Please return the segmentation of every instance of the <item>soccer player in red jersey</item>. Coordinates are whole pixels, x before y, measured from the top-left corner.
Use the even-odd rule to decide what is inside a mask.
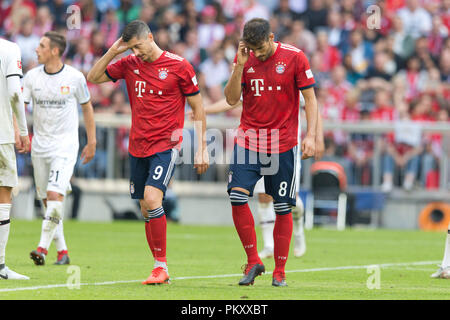
[[[289,45],[274,41],[274,35],[271,31],[269,21],[257,18],[249,21],[244,25],[243,40],[240,42],[232,74],[225,88],[226,102],[233,106],[240,100],[241,94],[243,99],[243,109],[229,175],[228,191],[232,207],[233,221],[247,256],[247,265],[239,285],[252,285],[255,278],[266,270],[258,255],[256,235],[253,217],[248,205],[248,197],[252,195],[256,183],[263,175],[266,193],[273,197],[276,216],[274,231],[274,249],[275,269],[273,273],[272,286],[286,286],[285,267],[288,255],[293,226],[292,215],[292,206],[296,205],[296,176],[298,133],[299,89],[304,97],[307,122],[307,133],[301,144],[302,160],[315,155],[318,109],[313,87],[315,83],[307,58],[301,50]]]
[[[88,75],[88,81],[95,83],[125,79],[132,112],[132,124],[130,133],[129,152],[131,173],[130,184],[131,197],[140,201],[141,210],[146,222],[145,228],[147,240],[155,261],[154,268],[151,274],[143,284],[169,283],[169,278],[166,255],[166,219],[162,203],[167,186],[173,174],[175,164],[182,139],[181,130],[184,125],[184,112],[186,99],[193,110],[196,131],[199,140],[194,166],[199,174],[204,173],[210,165],[206,145],[206,121],[195,73],[191,64],[183,58],[159,48],[155,42],[152,33],[144,21],[134,20],[125,27],[121,38],[117,40],[104,56],[93,66]],[[115,57],[129,49],[135,53],[110,64]]]

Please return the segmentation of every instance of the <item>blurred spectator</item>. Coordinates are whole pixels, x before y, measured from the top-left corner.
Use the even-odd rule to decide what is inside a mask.
[[[98,10],[100,15],[102,15],[109,11],[115,11],[119,8],[121,1],[119,0],[95,0],[95,6],[96,6]]]
[[[345,98],[347,94],[352,88],[351,84],[346,80],[346,71],[344,67],[338,64],[331,72],[331,79],[324,82],[323,87],[330,102],[323,110],[323,115],[324,119],[337,120],[341,120],[345,103]]]
[[[53,22],[53,16],[51,15],[49,7],[45,6],[43,6],[38,8],[36,16],[36,20],[34,26],[33,33],[38,36],[41,37],[47,32],[52,30]]]
[[[372,120],[384,122],[390,122],[395,120],[397,116],[395,107],[392,103],[390,92],[385,88],[379,88],[375,94],[374,104],[374,108],[370,111],[370,117]]]
[[[189,30],[186,35],[186,47],[184,51],[184,56],[182,57],[186,58],[196,69],[200,64],[200,49],[198,43],[198,35],[196,31],[194,30]]]
[[[325,0],[316,0],[314,1],[310,1],[309,6],[305,13],[301,17],[307,21],[307,28],[313,32],[316,32],[318,27],[327,27],[327,22],[328,10],[325,5]]]
[[[126,95],[124,91],[119,89],[117,89],[112,92],[110,99],[110,103],[111,103],[110,107],[111,111],[117,114],[131,114],[131,110],[130,105],[127,101],[127,99]]]
[[[344,44],[348,37],[348,31],[343,29],[342,17],[340,13],[336,10],[331,10],[328,14],[327,20],[328,24],[326,29],[328,34],[328,41],[329,45],[334,47],[341,48]]]
[[[411,35],[412,37],[417,38],[422,35],[428,34],[432,28],[432,20],[430,15],[424,8],[420,7],[419,0],[406,0],[406,6],[402,8],[398,11],[398,15],[402,21],[406,33]]]
[[[89,39],[85,38],[81,38],[78,42],[76,52],[73,57],[72,64],[76,69],[80,71],[86,76],[89,71],[93,65],[94,56],[91,51]]]
[[[317,46],[317,41],[315,36],[312,32],[305,28],[304,20],[295,20],[292,25],[293,45],[299,48],[305,52],[305,54],[309,55],[313,54],[316,50]]]
[[[120,25],[117,18],[116,12],[112,9],[108,9],[104,15],[102,21],[100,25],[100,33],[105,37],[104,42],[104,46],[109,49],[120,36],[119,31],[120,33]]]
[[[27,69],[36,65],[37,61],[37,57],[35,51],[38,46],[40,41],[40,37],[33,33],[34,20],[28,19],[23,21],[21,26],[20,33],[14,38],[14,42],[18,44],[21,50],[23,67]]]
[[[54,19],[54,24],[55,28],[64,27],[66,27],[67,12],[68,6],[64,1],[65,0],[54,0],[52,6],[51,4],[50,9]]]
[[[262,5],[256,0],[247,0],[247,5],[244,9],[244,18],[245,22],[246,22],[254,18],[262,18],[268,20],[269,20],[270,16],[270,14],[268,8],[263,5]]]
[[[125,25],[134,20],[138,19],[139,16],[140,6],[134,4],[133,0],[121,0],[120,3],[121,3],[119,8],[117,11],[118,21],[124,25]]]
[[[392,34],[393,42],[393,52],[403,58],[407,58],[413,53],[414,49],[414,38],[404,30],[404,21],[398,16],[393,17],[393,30]]]
[[[217,12],[214,7],[209,5],[205,7],[202,11],[201,16],[201,22],[198,27],[198,34],[199,48],[204,49],[220,46],[220,42],[224,39],[225,35],[225,29],[223,25],[216,23]]]
[[[341,54],[336,47],[330,45],[328,39],[328,35],[326,31],[319,31],[317,34],[317,51],[321,53],[321,57],[322,65],[321,70],[327,72],[331,71],[333,69],[338,65],[341,65],[342,61]]]
[[[407,108],[399,112],[399,120],[395,124],[395,132],[392,140],[388,141],[386,152],[383,158],[383,177],[382,192],[388,192],[392,190],[394,182],[394,172],[395,166],[404,173],[404,179],[402,185],[405,190],[410,191],[414,186],[415,179],[419,172],[420,157],[419,156],[423,149],[421,139],[421,127],[411,121]]]
[[[35,4],[31,1],[27,0],[14,0],[10,6],[5,8],[3,13],[4,19],[3,26],[7,34],[13,35],[18,33],[24,20],[31,19],[35,18],[37,9]]]
[[[279,28],[280,28],[277,33],[280,36],[284,35],[288,33],[289,33],[291,26],[297,15],[294,11],[290,9],[289,4],[289,0],[280,0],[279,3],[278,7],[274,10],[273,15],[273,17],[279,21]]]
[[[395,76],[398,81],[406,85],[405,89],[405,99],[409,102],[418,97],[420,93],[424,90],[426,83],[428,80],[428,73],[424,70],[420,70],[420,59],[416,56],[411,56],[407,61],[407,70],[402,70]]]
[[[355,72],[356,72],[362,76],[366,74],[369,67],[373,58],[373,50],[372,46],[369,42],[365,41],[363,37],[363,32],[359,29],[355,29],[357,30],[352,31],[349,38],[349,43],[343,51],[344,55],[348,53],[351,57],[351,65]]]
[[[349,182],[352,184],[363,185],[370,185],[372,177],[371,173],[373,152],[375,139],[373,134],[361,133],[351,133],[349,139],[347,152],[353,168],[353,175],[354,181]],[[366,110],[362,110],[359,115],[359,120],[364,121],[370,121],[370,113]]]
[[[444,39],[448,37],[449,32],[447,27],[443,24],[441,16],[434,16],[432,20],[432,29],[428,37],[428,47],[430,52],[433,57],[437,58],[440,54],[444,43]]]
[[[230,72],[229,69],[229,64],[224,59],[223,51],[219,49],[215,49],[212,54],[212,57],[207,59],[201,64],[199,68],[201,72],[205,79],[205,84],[208,91],[208,95],[213,103],[222,99],[223,95],[223,89],[224,85],[228,80]]]

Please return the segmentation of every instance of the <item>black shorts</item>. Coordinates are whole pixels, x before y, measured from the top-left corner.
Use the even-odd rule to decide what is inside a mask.
[[[131,198],[136,199],[144,199],[144,194],[145,186],[152,186],[158,188],[165,194],[168,185],[173,175],[175,169],[175,165],[178,155],[178,149],[170,149],[165,151],[158,153],[148,157],[142,158],[135,157],[129,154],[130,162],[130,170],[131,174],[130,181],[130,190]]]
[[[272,196],[275,202],[289,203],[294,206],[296,205],[296,171],[298,151],[297,153],[297,146],[283,153],[270,155],[255,152],[244,148],[235,143],[232,160],[232,162],[229,167],[229,178],[227,190],[229,194],[232,188],[239,187],[244,189],[250,192],[250,196],[253,196],[253,192],[256,182],[263,176],[266,193]]]

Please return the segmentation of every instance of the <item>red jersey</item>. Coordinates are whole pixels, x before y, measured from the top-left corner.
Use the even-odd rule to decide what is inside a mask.
[[[112,80],[125,79],[132,112],[132,122],[129,140],[129,153],[136,157],[147,157],[159,152],[165,151],[175,147],[179,148],[182,140],[181,130],[184,125],[186,96],[199,94],[199,89],[194,69],[186,59],[165,51],[158,59],[152,62],[144,61],[134,55],[130,55],[108,66],[105,73]]]
[[[300,49],[277,41],[278,45],[274,54],[265,61],[258,60],[252,52],[243,70],[242,81],[243,109],[236,142],[241,146],[256,152],[273,153],[283,153],[297,145],[298,135],[299,91],[313,86],[315,81],[305,54]],[[278,136],[275,131],[278,130]]]

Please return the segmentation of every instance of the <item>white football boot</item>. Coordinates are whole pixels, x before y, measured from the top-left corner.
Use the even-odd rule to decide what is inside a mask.
[[[431,278],[435,278],[450,279],[450,266],[449,266],[445,268],[439,267],[439,268],[436,272],[431,275]]]
[[[30,278],[26,276],[19,274],[11,270],[7,267],[5,266],[4,268],[0,270],[0,280],[29,280]]]

